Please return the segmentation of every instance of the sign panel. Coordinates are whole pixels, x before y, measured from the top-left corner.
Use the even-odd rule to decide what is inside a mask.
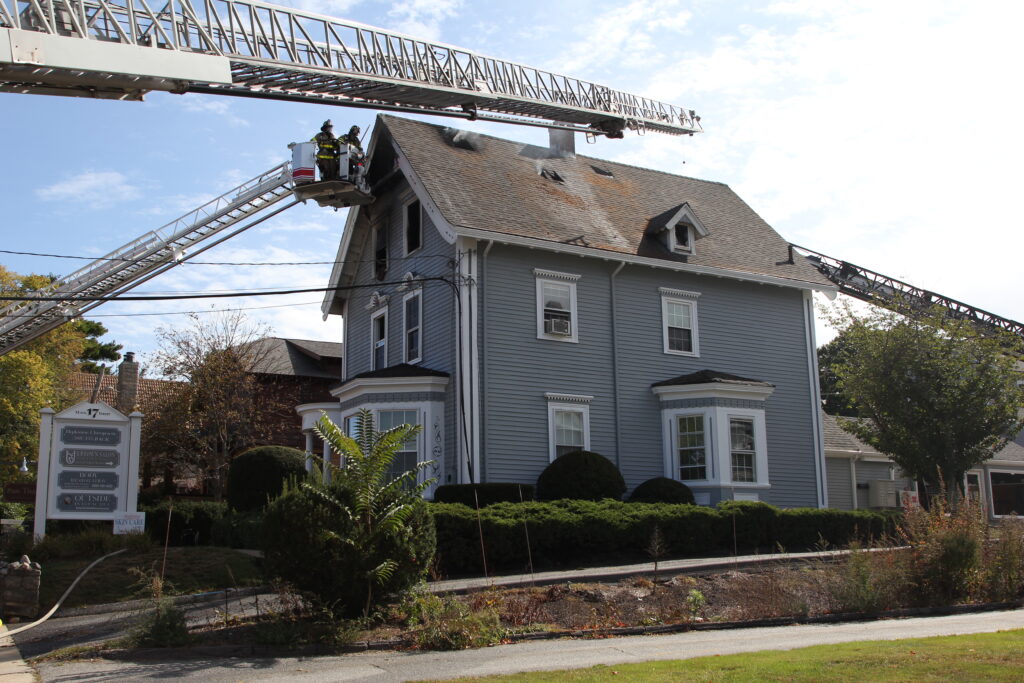
[[[120,463],[120,454],[115,450],[103,449],[64,448],[60,452],[60,465],[67,467],[71,466],[79,468],[116,468]]]
[[[83,490],[114,490],[118,489],[119,477],[117,472],[99,472],[64,470],[58,474],[58,487],[62,489]]]
[[[57,509],[62,512],[85,513],[109,513],[116,510],[118,499],[116,495],[110,494],[96,494],[61,492],[56,497]]]
[[[124,513],[120,512],[115,514],[113,521],[113,534],[120,535],[145,532],[145,512]]]
[[[4,500],[8,502],[15,503],[34,504],[36,493],[36,484],[32,482],[20,482],[16,483],[9,483],[4,486]]]
[[[60,439],[63,444],[70,445],[120,445],[122,436],[122,430],[117,428],[86,426],[65,426],[60,429]]]

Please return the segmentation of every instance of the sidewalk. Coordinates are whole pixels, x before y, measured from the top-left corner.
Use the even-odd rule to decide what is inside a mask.
[[[17,647],[11,638],[5,635],[7,630],[6,625],[0,624],[0,680],[4,683],[35,683],[38,679],[34,670],[23,661]]]

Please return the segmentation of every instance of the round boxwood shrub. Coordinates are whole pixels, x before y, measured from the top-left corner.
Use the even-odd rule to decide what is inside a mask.
[[[227,502],[232,509],[243,512],[263,509],[270,499],[280,494],[284,484],[290,477],[305,477],[305,453],[297,449],[280,446],[259,446],[245,451],[233,459],[230,465],[227,484]]]
[[[574,499],[581,500],[600,500],[608,498],[618,500],[626,489],[624,479],[615,465],[602,455],[588,451],[581,450],[566,453],[547,466],[538,479],[537,484],[537,499],[542,500]]]
[[[679,481],[664,477],[657,477],[648,480],[636,487],[629,498],[629,502],[685,504],[694,504],[694,497],[689,487]]]
[[[358,616],[366,610],[368,594],[371,607],[382,604],[388,596],[402,593],[423,579],[434,554],[436,543],[434,524],[425,501],[419,499],[412,503],[414,510],[400,532],[392,534],[379,533],[371,550],[355,551],[349,542],[355,532],[353,525],[359,521],[357,517],[345,514],[342,507],[352,510],[352,493],[340,480],[326,485],[287,486],[285,492],[266,508],[263,527],[264,565],[269,575],[283,579],[313,603],[339,616],[350,618]],[[389,560],[394,562],[393,571],[382,584],[371,578],[371,571]]]

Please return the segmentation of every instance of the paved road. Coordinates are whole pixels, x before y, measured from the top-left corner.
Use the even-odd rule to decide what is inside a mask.
[[[263,659],[193,660],[173,662],[115,662],[102,660],[60,665],[47,663],[38,668],[44,682],[85,683],[179,679],[201,679],[206,683],[227,683],[287,679],[292,683],[309,683],[327,681],[364,681],[375,683],[585,667],[594,665],[694,657],[768,650],[785,650],[819,644],[977,633],[1024,628],[1024,609],[1000,612],[829,625],[805,625],[721,631],[707,631],[658,636],[641,636],[594,640],[541,641],[450,653],[378,652],[329,657]]]

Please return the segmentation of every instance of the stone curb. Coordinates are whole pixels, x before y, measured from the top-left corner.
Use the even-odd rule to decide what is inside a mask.
[[[507,640],[511,643],[544,640],[613,637],[639,635],[657,635],[691,631],[738,630],[750,628],[812,624],[845,623],[875,621],[910,617],[941,616],[998,611],[1024,607],[1024,600],[1006,602],[924,608],[906,608],[873,614],[859,613],[832,614],[809,617],[785,617],[745,621],[686,623],[665,625],[609,628],[605,629],[552,631],[511,635]],[[370,651],[413,650],[413,642],[408,640],[358,642],[345,646],[310,645],[293,648],[254,645],[202,646],[187,648],[161,648],[119,649],[99,652],[98,656],[105,659],[121,661],[248,657],[271,658],[317,656],[347,654]]]
[[[174,606],[187,606],[202,605],[229,600],[235,600],[269,592],[271,586],[258,586],[238,589],[230,589],[205,593],[172,597],[168,598]],[[123,602],[100,604],[74,608],[61,608],[53,617],[74,617],[95,615],[119,612],[129,612],[140,611],[153,607],[153,599],[141,599]]]

